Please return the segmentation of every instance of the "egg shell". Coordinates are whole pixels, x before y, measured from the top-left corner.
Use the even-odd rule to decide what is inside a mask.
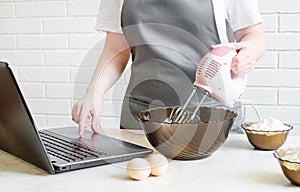
[[[149,176],[151,172],[151,168],[147,160],[140,158],[136,158],[131,160],[127,163],[127,172],[129,176],[130,177],[135,180],[142,180],[148,177]]]
[[[151,167],[151,175],[156,176],[160,176],[166,173],[166,172],[168,168],[168,161],[166,157],[160,154],[154,154],[148,158],[148,161]]]

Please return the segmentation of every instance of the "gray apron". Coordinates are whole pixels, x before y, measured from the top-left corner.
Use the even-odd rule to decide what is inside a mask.
[[[178,0],[124,0],[121,17],[121,23],[123,32],[131,49],[132,57],[131,76],[123,103],[120,124],[121,128],[134,129],[141,129],[141,126],[136,116],[137,112],[153,108],[168,106],[181,106],[185,103],[193,88],[193,83],[195,79],[195,72],[198,64],[201,59],[209,50],[210,45],[219,44],[220,42],[215,22],[212,0],[190,0],[186,1]],[[203,106],[216,107],[224,107],[211,98],[207,98]],[[203,95],[200,91],[191,103],[190,108],[195,107]]]

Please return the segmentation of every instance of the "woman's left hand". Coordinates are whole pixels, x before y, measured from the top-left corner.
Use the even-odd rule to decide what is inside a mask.
[[[254,54],[250,48],[248,48],[247,44],[243,42],[239,42],[241,43],[231,43],[225,44],[213,45],[212,44],[211,49],[213,49],[220,46],[226,46],[231,47],[237,51],[239,53],[232,59],[231,71],[236,74],[240,74],[247,73],[255,69],[256,62],[256,58]]]

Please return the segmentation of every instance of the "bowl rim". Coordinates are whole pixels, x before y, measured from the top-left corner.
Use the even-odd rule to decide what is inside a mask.
[[[177,107],[181,107],[179,106],[167,106],[163,107],[157,107],[152,109],[148,109],[137,112],[137,119],[140,121],[148,122],[159,123],[168,124],[173,125],[171,124],[178,125],[195,125],[201,123],[212,123],[227,122],[234,121],[237,116],[237,112],[234,111],[229,109],[217,108],[219,107],[213,108],[216,109],[223,110],[227,112],[231,112],[233,115],[233,117],[229,119],[226,119],[222,121],[215,121],[203,122],[201,121],[197,123],[168,123],[156,121],[144,120],[140,118],[138,114],[139,114],[155,110],[159,109],[172,108]],[[211,107],[200,107],[203,108],[208,108],[208,109]]]
[[[273,152],[273,156],[277,159],[281,161],[291,163],[295,163],[300,165],[300,161],[298,162],[289,160],[283,159],[282,158],[278,156],[278,150],[277,150]]]
[[[246,122],[242,124],[241,127],[245,130],[256,132],[271,133],[287,132],[293,129],[294,128],[293,125],[285,123],[282,123],[285,125],[289,127],[289,129],[283,130],[271,130],[273,131],[263,130],[253,129],[245,127],[246,124],[253,123],[257,123],[255,122]]]

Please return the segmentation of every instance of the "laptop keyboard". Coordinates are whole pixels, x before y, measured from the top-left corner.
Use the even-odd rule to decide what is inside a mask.
[[[108,153],[103,151],[99,149],[92,149],[81,144],[74,142],[70,140],[65,140],[54,135],[43,132],[39,132],[40,135],[42,139],[48,154],[52,155],[60,159],[64,160],[68,162],[72,162],[98,158],[110,156]]]

